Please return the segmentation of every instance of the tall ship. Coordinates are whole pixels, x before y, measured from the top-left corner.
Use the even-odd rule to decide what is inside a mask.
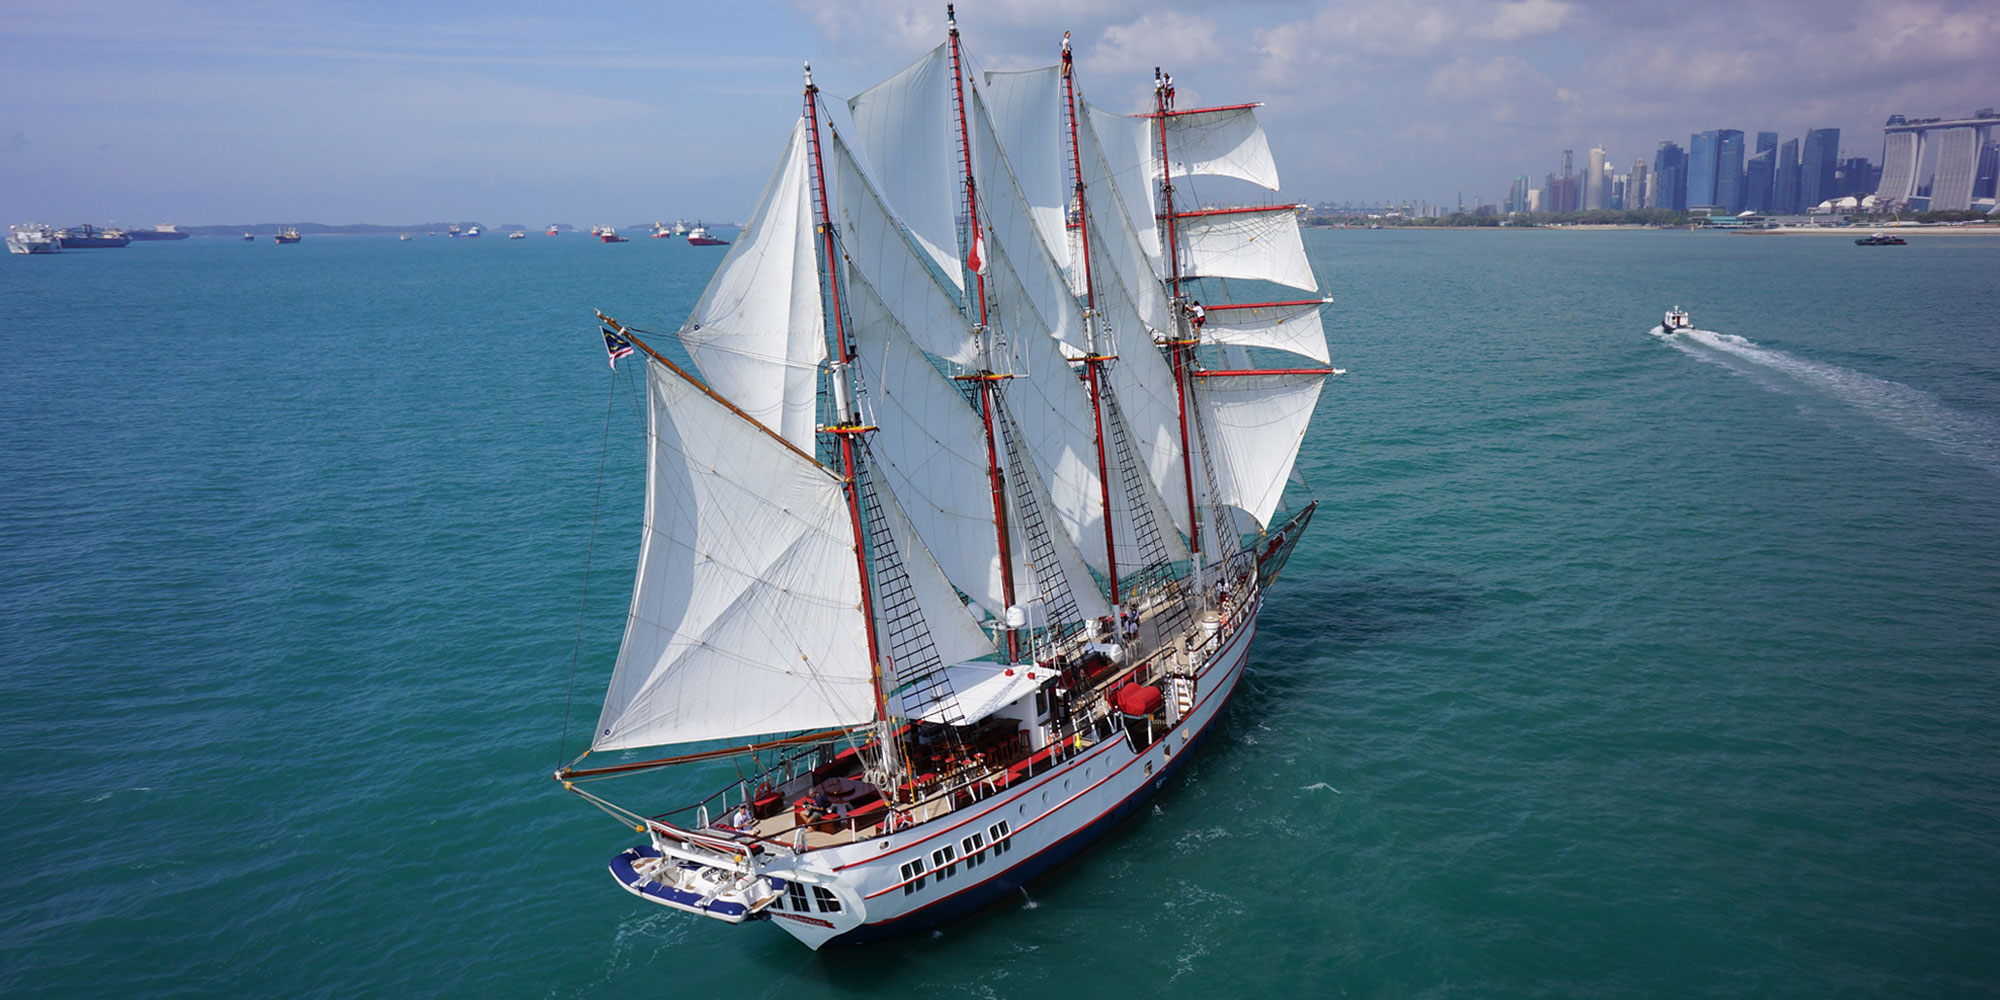
[[[63,249],[119,248],[127,246],[130,240],[125,232],[114,228],[98,229],[87,223],[58,230],[55,234]]]
[[[160,223],[150,230],[131,230],[127,234],[131,240],[144,242],[157,241],[174,241],[187,239],[189,234],[179,231],[175,225],[170,223]]]
[[[62,246],[54,228],[34,221],[12,226],[5,240],[8,251],[15,254],[47,254],[61,252]]]
[[[560,785],[641,836],[608,863],[618,885],[646,902],[733,924],[769,921],[814,949],[929,929],[998,901],[1097,839],[1171,780],[1210,731],[1242,675],[1266,598],[1317,506],[1284,495],[1330,364],[1318,293],[1292,203],[1197,207],[1194,185],[1222,176],[1278,193],[1278,175],[1252,104],[1180,109],[1171,77],[1156,73],[1150,113],[1117,115],[1082,99],[1065,36],[1058,64],[1017,73],[972,70],[948,7],[946,40],[920,60],[846,102],[853,134],[837,133],[808,66],[801,114],[749,220],[675,338],[695,370],[669,361],[665,339],[599,314],[610,358],[642,362],[649,417],[644,533],[624,637],[588,747],[553,773]]]

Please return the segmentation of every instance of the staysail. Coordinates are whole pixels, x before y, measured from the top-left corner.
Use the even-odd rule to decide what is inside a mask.
[[[736,239],[679,334],[709,384],[732,403],[800,449],[811,451],[814,443],[819,365],[828,358],[820,287],[815,269],[805,123],[802,118],[793,130],[783,154],[742,234]]]
[[[951,283],[962,291],[963,285],[957,258],[957,217],[962,206],[955,123],[951,105],[953,71],[948,45],[942,44],[890,78],[848,101],[859,148],[886,192],[891,192],[893,210]]]

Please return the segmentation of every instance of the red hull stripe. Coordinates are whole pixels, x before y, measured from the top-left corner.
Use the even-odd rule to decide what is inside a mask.
[[[1020,829],[1025,829],[1037,822],[1048,817],[1068,803],[1109,781],[1119,773],[1150,756],[1150,746],[1147,752],[1136,756],[1123,767],[1076,793],[1054,808],[1033,819],[1027,821]],[[962,887],[952,893],[884,923],[891,923],[910,918],[923,911],[946,902],[952,897],[960,895],[1005,875],[1005,871],[997,873],[991,877],[969,886]],[[1083,830],[1117,809],[1134,796],[1143,793],[1147,782],[1143,782],[1134,788],[1127,796],[1103,811],[1097,816],[1086,822],[1077,826],[1077,830]],[[1240,673],[1247,664],[1247,643],[1240,653],[1236,665],[1224,670],[1224,675],[1236,674],[1240,680]],[[1212,715],[1199,732],[1194,733],[1188,740],[1184,741],[1182,753],[1185,753],[1187,747],[1192,745],[1195,740],[1199,739],[1216,720],[1216,716]],[[871,894],[863,898],[872,899],[901,887],[901,882]],[[1201,705],[1206,703],[1216,690],[1212,688],[1209,693],[1203,697],[1194,710],[1198,712]],[[1007,870],[1011,871],[1042,852],[1038,853],[1011,866]],[[1234,683],[1225,686],[1233,692]],[[1057,845],[1053,844],[1043,850],[1053,849]],[[1218,689],[1225,685],[1216,685]],[[1120,741],[1110,741],[1114,744]],[[911,879],[905,881],[915,881]]]
[[[951,827],[939,830],[920,840],[910,842],[899,848],[836,867],[834,871],[843,871],[849,868],[869,864],[889,856],[949,834],[970,824],[980,822],[995,811],[1016,801],[1033,790],[1034,781],[1030,780],[1017,788],[1010,785],[1011,794],[1005,796],[1004,801],[998,794],[985,801],[989,805],[976,815],[967,817]],[[1094,759],[1118,744],[1119,740],[1108,740],[1093,747],[1085,756]],[[1188,714],[1196,712],[1215,692],[1210,687]],[[1252,610],[1250,619],[1254,624],[1256,610],[1261,609],[1261,594],[1256,609]],[[1085,758],[1071,758],[1072,763]]]

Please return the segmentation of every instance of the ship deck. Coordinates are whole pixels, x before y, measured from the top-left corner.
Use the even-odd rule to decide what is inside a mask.
[[[755,821],[740,830],[727,825],[735,803],[729,803],[702,832],[751,844],[760,842],[810,850],[842,845],[877,836],[889,830],[937,820],[1053,768],[1106,738],[1120,738],[1116,729],[1101,725],[1111,714],[1108,695],[1124,682],[1154,683],[1167,673],[1190,669],[1188,645],[1200,643],[1206,601],[1176,596],[1157,601],[1139,611],[1137,637],[1123,644],[1122,662],[1092,677],[1069,698],[1074,722],[1065,733],[1040,747],[1032,746],[1028,730],[1005,725],[962,727],[971,733],[962,741],[911,748],[911,778],[898,788],[880,790],[861,781],[862,760],[853,748],[839,752],[833,763],[800,775],[755,800]],[[842,787],[835,779],[846,779],[860,787],[850,802],[832,801],[830,812],[808,823],[802,804],[815,788]],[[1080,658],[1089,643],[1111,641],[1101,630],[1073,638],[1047,665]],[[1244,624],[1228,620],[1207,646],[1197,646],[1197,655],[1207,655]],[[1253,571],[1237,579],[1234,592],[1252,600],[1255,575]],[[1188,600],[1185,617],[1175,604]],[[986,720],[1010,724],[1014,719]]]

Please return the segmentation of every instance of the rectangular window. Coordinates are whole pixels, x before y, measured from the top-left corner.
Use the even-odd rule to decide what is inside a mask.
[[[821,886],[812,886],[812,892],[820,912],[840,912],[842,908],[840,901],[831,891]]]
[[[985,859],[983,852],[985,844],[985,835],[981,833],[974,833],[962,841],[965,864],[968,870],[981,864]]]
[[[924,861],[920,858],[901,865],[901,873],[904,881],[903,890],[905,894],[910,894],[923,888],[926,882]]]
[[[990,828],[993,855],[997,856],[1006,852],[1012,848],[1008,840],[1010,830],[1007,822],[1002,820]]]
[[[787,883],[788,908],[799,913],[808,912],[806,888],[803,883],[794,880]]]
[[[936,877],[940,881],[956,873],[957,849],[949,844],[933,853],[931,857],[933,870]]]

